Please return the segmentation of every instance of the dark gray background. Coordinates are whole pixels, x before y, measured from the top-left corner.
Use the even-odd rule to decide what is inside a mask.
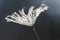
[[[22,7],[26,7],[25,11],[27,14],[27,12],[30,7],[31,6],[35,6],[36,8],[40,6],[40,4],[45,0],[0,0],[0,40],[38,40],[35,35],[32,29],[32,28],[25,26],[14,23],[10,22],[12,23],[7,23],[5,19],[4,19],[7,15],[11,14],[16,11],[17,13],[18,10],[24,8]],[[38,18],[34,26],[35,26],[36,29],[41,40],[60,40],[60,0],[47,0],[46,3],[49,7],[48,11],[42,12],[42,13]]]

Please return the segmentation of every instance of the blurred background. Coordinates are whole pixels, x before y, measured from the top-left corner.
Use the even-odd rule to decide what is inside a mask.
[[[45,2],[47,6],[48,4],[49,9],[47,11],[40,13],[42,14],[38,17],[36,22],[35,25],[34,25],[41,40],[60,40],[60,0],[0,0],[0,40],[38,40],[35,35],[34,32],[31,27],[21,25],[14,23],[10,22],[12,23],[7,23],[7,21],[5,19],[6,16],[11,14],[16,11],[17,12],[19,11],[17,10],[23,9],[21,8],[26,7],[25,12],[27,13],[29,8],[32,6],[35,6],[36,8],[40,6],[40,5],[43,1],[47,1]]]

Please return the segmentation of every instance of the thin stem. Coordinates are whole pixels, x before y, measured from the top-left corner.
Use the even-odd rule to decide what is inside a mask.
[[[33,30],[38,40],[40,40],[40,39],[34,26],[33,25]]]

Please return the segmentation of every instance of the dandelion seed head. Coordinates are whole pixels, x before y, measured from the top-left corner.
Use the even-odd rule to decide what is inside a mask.
[[[5,20],[7,20],[7,22],[14,22],[14,23],[17,23],[22,25],[31,26],[34,25],[35,22],[36,22],[37,18],[41,14],[41,12],[45,11],[45,10],[48,10],[48,6],[46,4],[41,4],[39,8],[34,9],[36,7],[32,6],[29,8],[27,16],[24,11],[24,8],[22,8],[21,10],[19,10],[19,14],[17,12],[14,12],[12,15],[8,15],[7,17],[5,17]],[[20,15],[19,14],[20,14]]]

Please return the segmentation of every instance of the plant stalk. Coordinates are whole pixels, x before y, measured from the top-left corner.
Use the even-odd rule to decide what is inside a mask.
[[[36,30],[34,26],[33,25],[33,30],[38,40],[40,40],[40,39]]]

